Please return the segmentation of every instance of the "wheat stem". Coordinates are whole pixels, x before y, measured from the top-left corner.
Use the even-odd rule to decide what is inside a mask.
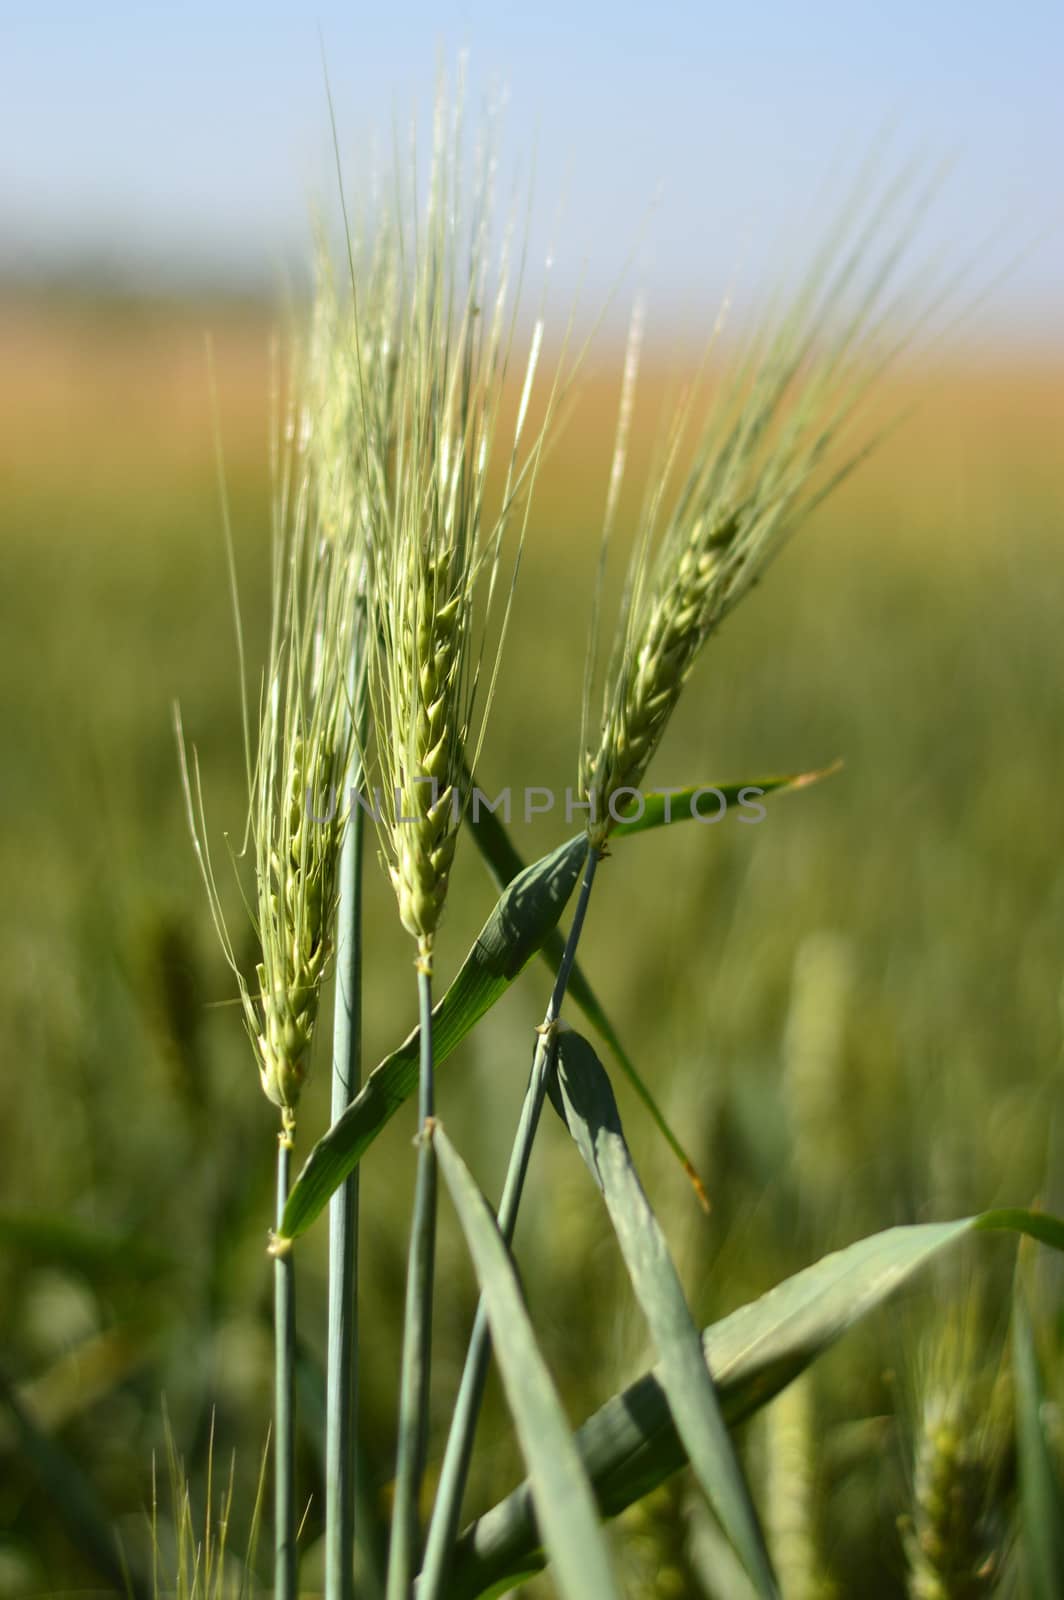
[[[274,1600],[297,1600],[297,1561],[294,1477],[295,1328],[294,1271],[291,1248],[275,1253],[274,1268],[275,1290],[275,1402],[274,1425],[275,1533],[275,1561]],[[294,1120],[286,1110],[278,1143],[277,1174],[277,1225],[280,1230],[289,1186]]]
[[[387,1600],[409,1600],[419,1552],[418,1508],[427,1439],[431,1361],[431,1337],[437,1201],[437,1165],[431,1133],[434,1111],[431,955],[423,947],[418,963],[420,1046],[419,1107],[419,1147],[408,1268],[401,1377],[397,1474],[388,1568]]]
[[[352,1600],[355,1524],[354,1439],[357,1411],[358,1367],[358,1171],[357,1167],[330,1202],[330,1230],[326,1405],[325,1544],[325,1600]],[[361,1082],[361,925],[363,812],[356,804],[346,832],[340,860],[336,947],[336,971],[331,1116],[334,1123],[356,1096]],[[364,628],[356,626],[352,679],[355,686]],[[357,752],[352,759],[350,792],[362,768]],[[363,725],[357,747],[361,749],[366,736]]]
[[[418,1588],[418,1600],[437,1600],[442,1595],[454,1546],[487,1372],[491,1344],[483,1299],[478,1306],[451,1423],[427,1540],[423,1567]],[[575,912],[543,1022],[539,1029],[529,1082],[511,1152],[498,1213],[499,1228],[508,1245],[512,1241],[530,1157],[555,1056],[557,1026],[584,923],[600,853],[589,844]]]

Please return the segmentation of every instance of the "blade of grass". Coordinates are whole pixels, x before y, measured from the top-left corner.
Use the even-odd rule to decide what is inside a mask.
[[[433,1600],[443,1590],[458,1526],[490,1355],[489,1326],[486,1306],[482,1296],[474,1322],[452,1419],[426,1544],[423,1578],[425,1600]],[[529,1081],[509,1159],[499,1211],[499,1227],[507,1246],[512,1240],[532,1147],[538,1126],[547,1085],[554,1066],[554,1049],[558,1023],[589,902],[599,858],[598,852],[585,843],[585,863],[578,900],[543,1022],[539,1029]]]
[[[620,1595],[590,1487],[557,1393],[538,1347],[507,1245],[485,1199],[442,1128],[434,1130],[441,1170],[456,1209],[474,1263],[498,1357],[503,1384],[530,1477],[530,1487],[546,1551],[553,1563],[560,1593],[570,1600],[619,1600]]]
[[[569,994],[609,1047],[614,1058],[683,1170],[703,1211],[708,1214],[710,1210],[709,1197],[704,1183],[693,1163],[622,1043],[597,997],[580,969],[574,966],[569,985]],[[547,947],[556,947],[560,942],[553,935]]]
[[[611,840],[628,837],[674,824],[697,819],[704,825],[712,825],[734,807],[753,806],[764,796],[808,787],[838,772],[843,764],[838,759],[825,768],[798,774],[770,776],[738,784],[704,785],[649,793],[644,797],[644,807],[640,813],[614,827]],[[747,825],[752,824],[755,819],[747,817]]]
[[[559,1033],[556,1071],[547,1090],[604,1198],[625,1263],[660,1359],[661,1382],[681,1442],[700,1484],[760,1596],[778,1600],[779,1592],[757,1514],[725,1423],[703,1351],[701,1337],[688,1308],[668,1246],[631,1160],[609,1079],[590,1044],[571,1028]]]
[[[975,1232],[1014,1231],[1064,1251],[1064,1220],[1014,1208],[943,1223],[898,1227],[873,1235],[822,1259],[703,1332],[703,1346],[726,1422],[733,1427],[746,1420],[933,1258]],[[663,1482],[686,1461],[660,1377],[655,1369],[607,1402],[576,1431],[576,1442],[603,1516],[614,1517]],[[474,1522],[461,1534],[446,1593],[449,1600],[474,1600],[488,1592],[500,1593],[543,1563],[533,1501],[527,1482]]]

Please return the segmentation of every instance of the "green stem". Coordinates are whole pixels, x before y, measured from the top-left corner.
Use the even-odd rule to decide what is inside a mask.
[[[332,1198],[330,1209],[326,1393],[325,1524],[325,1600],[354,1600],[355,1487],[354,1437],[357,1409],[358,1339],[357,1269],[358,1177],[357,1167]],[[339,872],[331,1116],[334,1124],[357,1094],[361,1079],[361,911],[363,810],[356,803],[345,834]]]
[[[289,1244],[275,1259],[275,1405],[274,1428],[275,1524],[275,1567],[274,1600],[297,1600],[297,1560],[294,1485],[295,1340],[294,1268]],[[294,1125],[291,1113],[287,1110],[282,1113],[284,1124],[278,1142],[277,1179],[277,1225],[280,1230],[289,1187]]]
[[[387,1600],[410,1600],[419,1551],[418,1507],[427,1439],[437,1195],[436,1155],[428,1129],[434,1116],[431,962],[423,952],[418,965],[420,1039],[419,1144],[406,1293],[395,1498],[389,1553]]]
[[[478,1306],[449,1433],[418,1586],[418,1600],[440,1600],[454,1546],[490,1357],[490,1335],[483,1299]],[[498,1214],[498,1225],[507,1244],[511,1243],[532,1148],[554,1060],[556,1029],[582,931],[600,852],[589,844],[578,900],[543,1022],[538,1034],[529,1083],[511,1153]]]

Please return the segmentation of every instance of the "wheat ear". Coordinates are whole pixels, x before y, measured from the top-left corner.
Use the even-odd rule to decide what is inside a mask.
[[[821,251],[787,310],[754,336],[715,388],[687,475],[673,488],[697,404],[707,389],[708,360],[673,418],[648,483],[594,738],[584,737],[580,766],[581,789],[592,805],[591,839],[601,845],[614,825],[622,791],[637,789],[658,747],[696,659],[709,639],[807,514],[842,480],[867,451],[850,443],[847,432],[855,411],[883,366],[913,334],[912,320],[900,332],[892,327],[891,293],[901,254],[915,224],[910,216],[899,224],[896,211],[905,198],[903,189],[874,206],[864,221],[848,217]],[[589,668],[585,689],[584,730],[593,726],[588,704],[594,673]],[[611,484],[609,522],[617,494]]]

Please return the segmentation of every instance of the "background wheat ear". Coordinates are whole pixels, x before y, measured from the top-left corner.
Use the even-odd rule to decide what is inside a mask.
[[[632,1593],[637,1593],[646,1600],[704,1600],[706,1593],[692,1569],[689,1555],[690,1533],[688,1511],[690,1487],[684,1475],[677,1475],[626,1510],[619,1519],[619,1535],[624,1575]]]
[[[759,1440],[763,1467],[766,1534],[785,1600],[837,1600],[837,1589],[825,1570],[818,1523],[818,1495],[817,1424],[813,1378],[808,1372],[782,1390],[760,1416]]]
[[[1003,1513],[1003,1487],[1008,1472],[1012,1422],[1012,1394],[1005,1372],[988,1364],[974,1304],[949,1311],[945,1325],[927,1334],[916,1362],[909,1411],[911,1505],[899,1523],[907,1567],[907,1591],[912,1600],[975,1600],[1000,1592],[1011,1539]]]

